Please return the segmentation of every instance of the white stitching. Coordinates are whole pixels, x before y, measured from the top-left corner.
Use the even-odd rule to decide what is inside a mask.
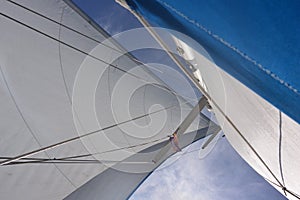
[[[300,94],[298,91],[298,90],[275,74],[268,69],[264,67],[255,60],[234,46],[229,43],[219,36],[213,33],[205,27],[194,20],[191,19],[186,16],[182,13],[177,10],[170,5],[165,2],[164,2],[161,0],[156,0],[160,3],[163,4],[168,8],[184,19],[193,24],[197,27],[199,28],[215,39],[223,44],[237,53],[245,59],[252,63],[264,72],[269,75],[278,82],[286,87],[290,90],[299,95],[300,95]]]

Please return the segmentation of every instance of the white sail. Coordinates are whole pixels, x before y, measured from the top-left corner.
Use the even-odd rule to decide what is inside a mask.
[[[192,79],[196,78],[198,87],[208,96],[210,104],[215,115],[227,138],[233,147],[242,157],[246,161],[268,182],[285,196],[289,199],[299,199],[300,188],[298,182],[300,163],[299,155],[300,149],[298,144],[300,141],[297,134],[300,130],[299,124],[255,93],[218,67],[203,48],[199,48],[196,50],[189,46],[179,44],[188,38],[181,34],[173,32],[174,42],[182,48],[183,52],[188,52],[193,58],[193,67],[195,67]],[[166,49],[170,51],[174,51],[174,49]]]
[[[298,183],[298,177],[300,177],[300,160],[299,156],[300,149],[299,145],[300,139],[298,135],[300,128],[299,124],[280,111],[275,107],[236,80],[200,54],[195,52],[197,61],[199,64],[199,70],[211,96],[226,114],[234,125],[234,127],[217,108],[211,103],[214,112],[228,140],[237,152],[264,178],[274,187],[289,199],[299,199],[294,195],[300,193],[300,186]],[[288,189],[291,193],[284,190]]]
[[[216,65],[204,48],[190,38],[183,34],[172,30],[167,30],[172,34],[177,48],[183,59],[192,65],[192,73],[181,64],[173,55],[169,54],[182,70],[187,73],[195,84],[208,99],[212,108],[221,127],[229,141],[234,148],[250,165],[254,169],[267,181],[285,196],[289,199],[300,199],[300,186],[299,182],[300,172],[300,148],[299,144],[300,140],[299,134],[300,130],[300,126],[298,123],[261,97],[232,76],[225,72],[221,67]],[[149,31],[167,52],[172,52],[177,51],[170,46],[157,33],[159,29],[152,28],[150,24],[155,22],[165,27],[167,21],[171,19],[171,15],[182,18],[185,23],[189,25],[191,24],[200,27],[199,32],[204,32],[208,35],[216,39],[223,45],[231,48],[240,54],[242,54],[236,47],[232,46],[225,40],[200,24],[195,20],[191,19],[166,3],[167,2],[157,1],[157,5],[162,5],[160,14],[155,13],[151,3],[148,4],[141,1],[128,1],[132,7],[127,5],[127,1],[119,0],[116,1],[131,11]],[[180,25],[176,24],[170,27],[181,29]],[[170,19],[164,19],[164,14],[168,16]],[[250,60],[247,54],[242,55]],[[150,15],[150,23],[147,20]],[[259,85],[253,81],[253,85]],[[288,108],[292,106],[286,104]],[[241,67],[237,65],[236,68]]]
[[[102,41],[110,36],[92,22],[72,4],[68,1],[34,0],[10,1],[0,0],[0,25],[1,29],[0,42],[0,92],[1,96],[0,115],[0,154],[1,158],[0,175],[0,199],[61,199],[66,197],[73,199],[99,198],[104,199],[126,199],[143,179],[163,161],[174,152],[171,150],[165,154],[159,162],[153,164],[152,159],[160,148],[165,145],[168,138],[192,108],[191,105],[168,89],[166,85],[143,66],[133,71],[135,76],[142,77],[143,81],[126,73],[138,65],[130,55],[120,55],[126,52],[115,41],[110,41],[103,47],[96,41]],[[193,134],[183,134],[181,143],[182,147],[206,135],[219,131],[219,127],[201,114],[187,131]],[[129,135],[127,130],[133,130],[133,126],[147,127],[150,119],[163,119],[160,129],[156,130],[156,124],[152,127],[156,133],[150,137],[139,135]],[[111,109],[112,93],[117,87],[135,89],[129,100],[124,97],[129,95],[122,89]],[[125,101],[129,101],[130,118],[126,118],[123,103],[129,109]],[[91,82],[94,89],[94,98],[90,99],[89,87]],[[135,117],[145,115],[134,122],[124,123]],[[118,86],[124,74],[126,79]],[[83,75],[92,75],[82,81]],[[78,157],[76,162],[69,157]],[[99,50],[102,54],[92,54]],[[102,74],[97,78],[92,74]],[[140,84],[140,88],[135,88],[136,84]],[[115,54],[118,60],[113,60]]]

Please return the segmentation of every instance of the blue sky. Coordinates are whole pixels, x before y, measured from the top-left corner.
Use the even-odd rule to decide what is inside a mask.
[[[238,155],[225,138],[220,138],[215,147],[211,153],[203,159],[199,159],[197,151],[185,155],[171,165],[167,167],[157,169],[137,190],[130,199],[134,200],[151,199],[155,200],[162,199],[170,199],[179,200],[183,199],[208,200],[216,200],[220,199],[225,200],[229,199],[258,200],[268,199],[277,200],[286,199],[262,178]],[[132,29],[140,26],[136,19],[127,11],[121,7],[112,0],[90,1],[82,0],[74,0],[77,4],[107,31],[111,34],[115,34],[122,31]],[[198,149],[203,141],[199,141],[191,145],[188,151]],[[140,54],[139,58],[145,61],[145,56]],[[148,51],[147,55],[156,53]]]

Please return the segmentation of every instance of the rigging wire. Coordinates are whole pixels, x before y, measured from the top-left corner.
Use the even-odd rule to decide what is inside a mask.
[[[0,14],[1,15],[9,19],[26,27],[47,37],[51,39],[61,43],[68,47],[84,54],[90,57],[106,64],[115,68],[136,78],[144,81],[144,79],[142,79],[138,76],[120,68],[105,61],[82,50],[58,39],[39,30],[11,17],[5,14],[1,13]],[[270,169],[252,146],[240,132],[230,119],[228,117],[219,107],[213,100],[206,92],[204,92],[211,101],[215,104],[218,109],[227,120],[239,134],[242,138],[252,150],[256,155],[258,158],[271,174],[276,180],[276,181],[282,185],[281,183]],[[0,165],[3,165],[3,163],[0,163]],[[202,92],[204,91],[202,87]]]
[[[90,40],[108,48],[123,55],[124,53],[124,52],[120,50],[102,42],[101,41],[94,38],[75,29],[69,26],[64,24],[61,22],[55,20],[40,13],[19,3],[15,2],[11,0],[6,0],[6,1],[15,5],[36,15],[41,17],[47,20],[56,24],[69,30],[86,38]],[[131,60],[132,60],[138,63],[139,64],[147,66],[148,68],[152,68],[156,70],[158,70],[136,58],[130,54],[129,53],[125,53],[125,55],[129,55]]]
[[[65,162],[69,161],[74,161],[78,162],[78,161],[82,162],[87,160],[73,160],[76,158],[88,157],[90,156],[104,154],[118,151],[122,150],[131,149],[136,147],[143,146],[161,141],[167,141],[168,137],[169,136],[166,136],[161,138],[147,142],[129,146],[113,149],[101,152],[91,154],[87,154],[72,156],[60,158],[49,158],[51,159],[43,158],[23,158],[18,160],[28,160],[30,161],[20,162],[11,162],[5,165],[23,164],[32,163],[43,163],[41,162],[52,164],[52,162],[47,162],[50,161],[57,161],[55,162],[61,161],[65,161]],[[10,157],[0,157],[0,159],[13,159]],[[88,160],[89,161],[97,161],[95,160]],[[98,161],[98,163],[101,162],[103,161]]]
[[[72,156],[57,158],[27,158],[29,157],[22,158],[19,160],[31,161],[29,162],[13,162],[6,165],[18,164],[20,163],[24,164],[29,163],[35,163],[46,162],[50,164],[53,162],[47,162],[50,161],[93,161],[91,160],[80,160],[76,159],[76,160],[73,158],[80,158],[89,157],[95,155],[103,154],[117,151],[127,149],[135,148],[135,147],[147,145],[153,143],[160,141],[162,142],[167,141],[166,139],[170,137],[168,135],[167,137],[163,137],[159,139],[154,140],[147,142],[129,146],[115,149],[109,150],[102,152],[95,153],[91,154],[85,154]],[[176,153],[172,156],[182,156],[188,154],[193,153],[197,151],[202,150],[202,146],[201,148],[192,150],[191,151],[187,151],[180,154],[179,152],[174,152]],[[0,159],[10,159],[13,157],[0,157]],[[220,140],[219,138],[218,141]]]
[[[144,81],[143,79],[142,79],[138,76],[120,68],[105,61],[82,50],[67,43],[63,41],[61,41],[56,38],[41,31],[22,22],[7,15],[3,13],[0,13],[0,15],[13,21],[34,31],[51,39],[61,43],[68,47],[77,51],[94,59],[104,63],[132,76]],[[248,141],[241,133],[234,124],[229,118],[221,109],[216,103],[207,93],[200,85],[201,91],[201,92],[207,96],[226,119],[239,134],[242,138],[256,155],[258,158],[276,180],[278,183],[282,185],[281,183],[270,169],[266,164],[264,161],[252,146]],[[198,86],[199,88],[199,84],[195,84]],[[0,165],[3,165],[3,161],[1,164]]]
[[[24,162],[20,161],[12,162],[6,165],[24,164],[45,163],[52,164],[55,160],[55,163],[65,162],[66,163],[71,163],[74,161],[75,163],[80,162],[89,162],[94,161],[95,164],[97,160],[97,163],[102,163],[102,160],[98,160],[92,159],[94,160],[88,159],[83,159],[85,160],[79,159],[75,159],[73,158],[78,158],[89,157],[95,155],[105,154],[122,150],[129,149],[141,146],[143,146],[161,141],[162,142],[166,141],[170,137],[166,136],[158,139],[147,142],[120,148],[110,150],[91,154],[86,154],[73,156],[58,158],[49,158],[51,159],[43,158],[23,158],[19,160],[25,160]],[[197,149],[196,149],[179,154],[177,151],[173,156],[176,156],[180,157],[203,149],[201,148]],[[11,159],[11,157],[0,157],[0,159]],[[110,161],[113,162],[121,162],[119,161]]]
[[[64,45],[81,53],[90,57],[106,64],[117,69],[134,77],[147,83],[148,83],[147,81],[138,76],[120,68],[119,67],[105,61],[82,50],[58,39],[41,31],[22,22],[18,20],[3,13],[0,13],[3,17],[8,18],[8,19],[13,21],[32,30],[48,38],[56,41]],[[68,139],[70,140],[60,142],[53,145],[48,146],[46,149],[44,148],[42,148],[36,152],[32,152],[27,155],[23,155],[20,157],[26,157],[30,155],[35,154],[43,150],[43,151],[50,148],[52,148],[58,145],[64,144],[67,142],[69,142],[80,138],[75,137],[75,138]],[[181,96],[164,86],[160,87],[163,89],[166,89],[170,92],[177,96]],[[12,161],[11,159],[10,161],[8,161],[0,162],[0,166],[8,163]],[[87,134],[89,135],[102,130],[98,130]],[[19,159],[19,155],[12,160],[14,161]],[[156,86],[160,86],[159,84],[151,83],[149,84],[152,84]],[[114,127],[114,125],[111,126]]]
[[[40,13],[36,11],[18,3],[11,0],[6,0],[6,1],[24,9],[47,20],[52,22],[65,28],[86,38],[99,44],[104,46],[121,54],[124,54],[124,52],[120,51],[120,50],[110,46],[106,44],[101,42],[101,41],[94,38],[75,29],[62,23],[55,20]],[[133,60],[141,64],[145,65],[144,63],[137,59],[132,58],[135,59]]]
[[[300,199],[300,195],[294,192],[293,192],[285,187],[285,186],[283,187],[280,185],[261,175],[265,180],[274,185],[282,189],[286,197],[288,195],[285,193],[288,193],[293,196],[297,198],[298,199]]]
[[[108,65],[134,77],[144,82],[158,86],[162,88],[162,89],[166,89],[170,92],[177,96],[181,96],[164,86],[161,87],[159,84],[154,83],[150,83],[138,76],[120,68],[120,67],[116,66],[88,53],[78,48],[58,39],[31,26],[5,14],[1,12],[0,11],[0,15],[14,22],[32,30],[50,39],[65,45],[66,46],[83,54],[92,58]],[[70,138],[70,139],[42,148],[38,149],[34,151],[30,152],[20,155],[8,160],[0,162],[0,166],[1,166],[20,159],[21,158],[27,157],[48,149],[50,149],[61,145],[78,139],[82,137],[83,136],[79,136],[79,137]],[[86,136],[102,131],[102,130],[97,130],[92,132],[83,135]],[[145,116],[142,116],[123,122],[120,124],[125,123]],[[106,129],[111,128],[118,125],[119,124],[116,124],[109,127],[104,128],[103,130],[106,130]],[[188,103],[188,100],[187,102],[184,103]],[[144,115],[147,116],[148,114]]]
[[[76,47],[58,39],[50,35],[24,23],[16,19],[5,14],[1,12],[0,15],[1,15],[6,18],[17,23],[30,29],[50,39],[65,45],[66,46],[81,53],[85,55],[101,62],[117,69],[138,79],[145,81],[145,80],[138,76],[125,70],[106,61],[90,54]]]
[[[116,163],[129,164],[153,164],[153,162],[139,162],[133,161],[135,162],[123,161],[119,161],[103,160],[99,161],[95,160],[72,160],[72,162],[70,162],[67,160],[65,161],[60,161],[42,162],[30,162],[32,161],[24,162],[20,162],[16,161],[9,164],[7,165],[14,165],[31,164],[104,164]]]
[[[149,83],[149,82],[138,76],[120,68],[119,67],[107,62],[80,49],[67,43],[56,38],[33,27],[5,14],[0,12],[0,15],[14,22],[32,30],[48,38],[65,45],[66,46],[83,54],[92,58],[108,65],[117,69],[134,77],[147,83]],[[79,139],[81,137],[75,137],[49,146],[24,154],[17,156],[12,159],[5,161],[0,162],[0,166],[1,166],[20,159],[20,158],[27,157],[29,156],[48,149],[53,148],[72,141]],[[170,92],[177,96],[181,96],[164,86],[162,86],[161,89],[166,89]],[[86,134],[86,136],[100,131],[102,130],[96,130],[98,131],[91,132]],[[161,87],[160,86],[159,84],[151,83],[150,84]],[[112,125],[111,127],[106,128],[110,128],[116,126],[118,125]],[[132,119],[128,121],[131,121],[136,119]],[[184,102],[187,103],[189,102]]]
[[[256,156],[262,164],[267,170],[270,174],[278,183],[282,189],[287,191],[283,184],[282,184],[259,154],[246,138],[237,127],[225,113],[215,101],[215,100],[211,98],[211,97],[199,83],[185,68],[180,61],[176,58],[174,54],[167,49],[169,49],[167,45],[162,41],[157,33],[153,30],[152,29],[149,23],[138,13],[131,9],[129,9],[130,13],[131,11],[147,29],[149,32],[156,40],[165,50],[168,54],[174,61],[191,80],[204,96],[214,104],[216,108],[226,120],[238,134]]]
[[[5,14],[1,13],[0,14],[1,15],[9,19],[24,26],[37,32],[51,39],[61,43],[68,47],[73,49],[86,55],[92,58],[102,62],[119,70],[132,76],[142,80],[144,81],[146,80],[142,79],[136,75],[126,71],[103,60],[95,56],[91,55],[84,51],[78,48],[57,39],[47,34],[28,25]],[[201,92],[206,95],[208,99],[212,101],[212,102],[221,113],[232,126],[238,133],[254,153],[261,162],[280,185],[280,187],[284,189],[285,188],[282,184],[277,178],[271,170],[258,153],[241,133],[233,123],[228,117],[220,108],[212,98],[207,94],[203,88],[201,88]],[[100,43],[105,46],[104,44],[99,41],[84,34],[80,33],[80,32],[54,20],[45,16],[41,15],[41,14],[26,7],[11,1],[12,0],[7,0],[8,2],[13,3],[31,12],[51,21],[60,25],[68,29],[85,37],[95,41],[95,42]],[[286,189],[285,190],[285,191],[298,198],[300,198],[299,195],[296,194]],[[132,58],[135,61],[144,65],[142,62],[136,59]],[[0,165],[4,165],[6,163],[1,161]],[[117,50],[116,49],[109,47],[108,48],[115,50]],[[32,154],[31,154],[27,156],[34,155]],[[196,85],[199,87],[197,84]],[[52,148],[54,147],[49,147]],[[18,160],[21,158],[17,159]]]
[[[110,49],[119,53],[122,55],[126,55],[130,57],[130,59],[134,61],[138,64],[143,65],[149,68],[153,68],[154,67],[150,66],[134,57],[130,54],[129,53],[125,53],[118,49],[113,47],[83,33],[73,28],[44,15],[36,11],[18,3],[11,0],[6,0],[6,1],[15,5],[34,14],[54,23],[63,27],[90,40],[95,42]],[[93,56],[86,52],[78,48],[68,44],[59,39],[53,37],[20,21],[8,16],[9,18],[10,19],[18,23],[20,22],[20,24],[37,32],[51,39],[53,39],[59,42],[60,43],[65,45],[88,56],[93,58],[121,71],[135,77],[136,78],[143,81],[144,82],[158,87],[164,90],[168,91],[177,96],[179,96],[183,98],[193,100],[191,101],[196,102],[196,100],[189,97],[184,96],[180,95],[174,91],[173,91],[168,88],[165,89],[163,85],[153,83],[149,82],[142,78],[136,75],[126,71],[122,69],[115,65],[109,63],[95,56]],[[0,13],[4,16],[6,14]]]
[[[142,78],[121,68],[106,61],[102,59],[92,55],[87,52],[76,47],[58,39],[33,27],[5,14],[0,12],[0,15],[6,18],[30,29],[50,39],[60,43],[68,47],[85,55],[110,66],[118,70],[135,78],[147,84],[155,86],[167,91],[175,95],[176,96],[186,99],[189,99],[194,102],[196,101],[195,99],[188,97],[182,96],[168,88],[159,84],[151,82],[149,82]]]
[[[109,153],[107,152],[98,152],[100,153],[88,154],[82,155],[69,157],[59,158],[54,158],[50,159],[44,158],[29,158],[19,159],[22,160],[26,160],[24,161],[18,161],[12,162],[5,165],[10,165],[29,164],[54,164],[52,163],[59,164],[82,164],[86,163],[89,164],[93,163],[97,164],[106,163],[112,162],[111,163],[125,163],[122,161],[102,160],[92,159],[72,159],[74,158],[85,157],[89,157],[95,155]],[[146,143],[143,143],[139,145],[134,145],[137,146],[141,146],[160,141],[167,141],[163,139],[167,139],[169,137],[165,137],[160,139]],[[176,156],[180,157],[178,156],[184,156],[191,153],[201,150],[202,149],[196,149],[191,151],[185,152]],[[134,148],[130,146],[128,147],[120,148],[118,149],[114,149],[113,151],[109,151],[112,152],[127,149]],[[0,157],[0,159],[9,159],[12,157]],[[125,162],[128,163],[138,163],[136,162]],[[155,164],[152,162],[147,162],[145,163],[150,163]]]
[[[152,112],[142,115],[138,116],[134,118],[117,123],[106,127],[101,129],[86,133],[76,137],[70,138],[66,140],[61,141],[57,143],[52,144],[45,147],[40,148],[17,156],[11,158],[0,162],[0,166],[6,165],[12,162],[17,161],[23,158],[25,158],[50,149],[54,148],[79,139],[98,133],[101,131],[107,130],[117,126],[119,126],[135,120],[143,118],[162,111],[167,110],[173,107],[177,106],[178,103],[171,106]],[[180,105],[185,104],[190,102],[188,101],[178,104]]]

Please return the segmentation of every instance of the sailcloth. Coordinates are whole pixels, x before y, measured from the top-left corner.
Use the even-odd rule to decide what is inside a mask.
[[[74,5],[71,1],[54,0],[28,0],[10,1],[0,0],[0,25],[1,29],[0,40],[0,139],[0,199],[26,199],[30,200],[47,199],[126,199],[151,172],[169,156],[173,154],[173,151],[166,152],[156,164],[151,162],[157,151],[165,145],[169,135],[174,131],[192,108],[188,102],[174,93],[145,67],[135,62],[129,54],[123,55],[124,49],[114,41],[100,45],[109,35],[98,26]],[[199,116],[189,128],[180,142],[182,148],[192,142],[218,131],[219,127],[203,115]],[[150,120],[159,124],[145,131],[143,127],[149,125]],[[135,89],[129,99],[126,89],[134,88],[137,84],[141,86]],[[129,71],[138,65],[138,69],[129,74]],[[117,55],[119,59],[113,59]]]
[[[273,186],[289,199],[300,199],[300,185],[298,184],[300,175],[300,135],[300,103],[300,73],[299,69],[300,42],[299,38],[300,30],[299,22],[300,16],[298,11],[300,6],[299,1],[269,1],[252,0],[240,1],[236,0],[230,1],[205,1],[193,0],[189,1],[171,0],[155,0],[151,1],[135,0],[117,0],[133,13],[144,25],[167,28],[173,36],[180,54],[189,54],[182,57],[193,65],[195,72],[191,79],[200,81],[194,84],[204,92],[228,140],[238,153],[263,177]],[[182,36],[182,33],[190,37]],[[171,51],[175,51],[170,45]],[[169,29],[178,31],[177,33]],[[158,38],[157,41],[163,40]]]
[[[300,45],[299,38],[300,30],[298,23],[300,16],[298,11],[300,4],[297,0],[287,2],[279,1],[265,2],[257,0],[241,1],[235,0],[230,3],[221,1],[210,1],[210,2],[194,0],[187,2],[189,3],[178,0],[158,0],[152,1],[130,0],[126,0],[127,5],[133,10],[142,16],[150,23],[154,26],[158,26],[178,31],[187,35],[201,44],[213,59],[215,63],[225,71],[237,79],[299,123],[300,121],[300,86],[299,77],[300,72],[299,63]]]

